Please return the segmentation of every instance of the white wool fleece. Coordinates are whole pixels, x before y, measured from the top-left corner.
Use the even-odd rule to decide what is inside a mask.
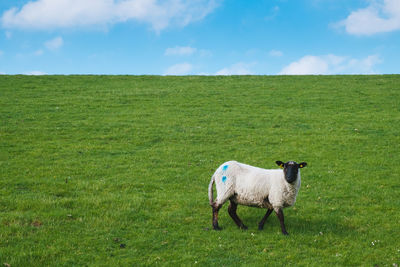
[[[248,165],[234,161],[230,161],[223,164],[217,169],[212,178],[215,179],[217,197],[215,201],[217,205],[221,205],[231,198],[236,203],[248,206],[254,206],[274,209],[276,212],[282,208],[294,205],[301,183],[300,178],[300,169],[297,178],[293,184],[289,184],[284,177],[283,169],[264,169]]]

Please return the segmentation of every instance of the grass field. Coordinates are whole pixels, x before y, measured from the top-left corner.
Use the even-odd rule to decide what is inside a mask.
[[[138,265],[261,266],[290,265],[303,266],[396,266],[400,264],[400,75],[370,76],[243,76],[221,77],[97,76],[0,76],[0,266],[133,266]],[[211,209],[208,203],[207,189],[210,178],[216,168],[226,160],[234,160],[265,168],[275,168],[275,160],[308,161],[308,166],[302,170],[302,184],[295,207],[285,209],[285,221],[289,236],[281,235],[278,218],[272,214],[261,232],[256,226],[266,210],[239,206],[238,213],[248,227],[247,231],[238,229],[223,206],[219,220],[222,231],[211,231]]]

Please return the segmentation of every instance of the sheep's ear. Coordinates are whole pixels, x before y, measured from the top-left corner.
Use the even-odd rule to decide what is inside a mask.
[[[276,163],[279,167],[283,168],[284,167],[284,163],[281,161],[276,161]]]
[[[299,168],[302,168],[307,166],[307,163],[305,162],[303,162],[299,164]]]

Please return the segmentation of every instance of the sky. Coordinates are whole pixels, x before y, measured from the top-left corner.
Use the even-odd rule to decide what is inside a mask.
[[[0,0],[0,74],[21,74],[32,75],[55,74],[100,74],[159,75],[300,75],[309,74],[320,75],[343,74],[400,74],[400,0],[109,0]]]

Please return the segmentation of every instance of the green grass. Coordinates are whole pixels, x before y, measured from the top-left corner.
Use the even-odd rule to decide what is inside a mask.
[[[400,263],[400,179],[400,75],[370,76],[295,76],[172,77],[142,76],[4,76],[0,77],[0,265],[23,266],[102,266],[131,265],[268,266],[293,264],[297,266],[355,266],[389,266]],[[244,231],[238,229],[223,206],[219,221],[224,231],[211,231],[211,209],[208,203],[207,189],[210,178],[216,168],[226,160],[234,160],[265,168],[275,168],[275,160],[307,161],[309,165],[302,172],[302,184],[295,207],[285,209],[286,226],[290,236],[282,236],[276,215],[271,215],[262,231],[256,230],[265,210],[240,206],[237,212],[249,229]]]

